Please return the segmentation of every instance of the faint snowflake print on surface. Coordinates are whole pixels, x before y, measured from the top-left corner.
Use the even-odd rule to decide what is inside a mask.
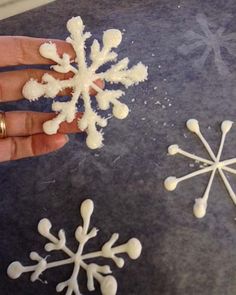
[[[178,52],[186,56],[191,53],[196,51],[198,49],[202,49],[202,55],[198,58],[194,60],[194,66],[199,69],[202,69],[206,61],[210,55],[213,55],[214,61],[219,74],[224,76],[230,74],[229,68],[223,59],[222,54],[222,49],[226,50],[232,56],[236,57],[236,33],[232,33],[224,34],[225,30],[225,27],[220,27],[214,32],[210,30],[211,24],[207,18],[204,14],[196,14],[196,20],[200,27],[203,34],[200,34],[190,30],[185,33],[186,42],[178,47]]]

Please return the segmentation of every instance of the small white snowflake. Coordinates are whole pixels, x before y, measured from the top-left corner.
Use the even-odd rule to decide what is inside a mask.
[[[187,40],[188,44],[184,44],[178,47],[178,51],[183,54],[186,55],[199,48],[205,48],[204,52],[200,58],[194,61],[194,64],[196,67],[201,69],[204,65],[207,59],[210,55],[212,51],[214,55],[214,59],[218,72],[222,75],[227,75],[230,73],[227,66],[223,60],[222,55],[221,48],[225,48],[230,55],[236,56],[236,33],[223,34],[226,28],[220,27],[214,34],[209,28],[209,22],[204,14],[196,14],[196,20],[200,26],[203,33],[203,35],[197,33],[191,30],[186,32],[185,37]]]
[[[80,211],[83,221],[83,226],[78,226],[75,232],[75,237],[79,244],[76,252],[71,251],[66,245],[66,240],[65,233],[62,229],[58,233],[58,237],[54,235],[50,232],[52,226],[50,221],[47,219],[42,219],[38,225],[38,230],[41,235],[51,241],[45,245],[45,249],[47,252],[56,251],[62,251],[69,257],[66,259],[48,262],[47,260],[49,256],[43,258],[36,252],[30,252],[30,259],[37,262],[35,265],[29,266],[23,266],[20,262],[16,261],[10,264],[7,271],[9,278],[16,279],[20,277],[22,273],[32,272],[31,279],[32,282],[38,280],[41,274],[48,269],[58,267],[69,264],[74,264],[73,272],[70,278],[66,281],[59,283],[56,288],[56,292],[61,292],[66,288],[66,295],[81,295],[79,288],[78,279],[79,273],[81,268],[85,270],[87,274],[87,287],[89,291],[95,290],[94,281],[95,279],[100,285],[101,293],[104,295],[115,295],[117,291],[117,280],[111,275],[111,268],[107,265],[102,266],[98,264],[87,262],[92,259],[102,257],[108,258],[113,260],[117,267],[122,268],[124,265],[124,259],[120,257],[116,254],[127,253],[131,259],[136,259],[140,256],[142,248],[140,241],[135,238],[130,239],[127,243],[116,246],[114,246],[119,237],[118,233],[113,234],[108,242],[107,242],[102,246],[101,250],[84,254],[84,248],[87,242],[92,238],[96,237],[98,231],[95,227],[89,230],[90,221],[94,208],[93,200],[87,199],[81,205]]]
[[[73,78],[66,80],[58,80],[48,74],[44,74],[42,78],[42,84],[32,79],[26,83],[23,89],[23,93],[24,97],[32,101],[36,100],[42,96],[54,99],[60,91],[66,88],[73,88],[71,101],[65,102],[53,101],[51,109],[59,114],[53,119],[44,123],[43,128],[45,133],[49,134],[56,134],[60,124],[65,121],[69,123],[74,120],[77,109],[78,100],[82,98],[84,105],[84,112],[83,116],[78,122],[79,130],[86,131],[88,135],[86,141],[89,148],[94,149],[98,148],[102,146],[103,138],[102,132],[97,130],[97,125],[104,128],[107,124],[107,118],[103,118],[93,110],[90,95],[90,90],[93,89],[97,92],[96,99],[98,106],[101,110],[108,110],[113,104],[113,116],[119,119],[123,119],[128,115],[129,110],[126,104],[120,102],[119,98],[126,93],[120,90],[102,90],[93,82],[99,79],[111,83],[121,83],[127,88],[132,85],[136,85],[147,79],[147,67],[140,62],[128,70],[129,59],[125,58],[115,64],[104,72],[98,72],[101,66],[109,62],[116,61],[118,54],[111,50],[118,47],[122,40],[122,34],[119,30],[113,29],[108,30],[103,33],[103,48],[101,48],[97,40],[93,41],[90,54],[91,64],[87,65],[86,61],[85,42],[92,35],[88,32],[84,32],[84,25],[80,17],[74,17],[67,22],[67,28],[71,35],[65,40],[72,45],[76,55],[75,62],[76,66],[71,63],[70,56],[65,53],[61,57],[58,55],[56,45],[52,43],[46,43],[40,46],[40,55],[53,61],[57,64],[51,67],[54,70],[61,73],[73,72]]]
[[[187,152],[182,149],[176,144],[169,146],[168,151],[169,155],[174,155],[179,154],[203,164],[201,169],[178,178],[173,176],[168,177],[165,181],[164,185],[167,190],[172,191],[177,187],[178,183],[202,174],[210,172],[211,173],[208,184],[204,193],[203,197],[195,199],[195,203],[193,209],[193,213],[197,218],[201,218],[205,216],[207,207],[207,203],[209,195],[214,178],[217,171],[221,177],[226,188],[231,198],[236,206],[236,196],[228,180],[225,175],[224,171],[234,174],[236,174],[236,170],[228,166],[236,163],[236,158],[221,161],[221,156],[223,149],[225,141],[226,135],[230,130],[232,126],[233,122],[227,120],[222,122],[221,127],[222,136],[220,144],[217,155],[215,155],[210,146],[202,134],[200,130],[199,124],[196,119],[191,119],[187,121],[186,125],[189,131],[197,135],[199,139],[200,139],[206,150],[210,156],[209,160],[202,157],[197,156],[191,153]]]

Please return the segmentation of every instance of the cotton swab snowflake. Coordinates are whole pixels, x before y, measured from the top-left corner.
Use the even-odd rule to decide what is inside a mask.
[[[179,154],[198,162],[203,163],[203,168],[194,172],[188,174],[179,178],[172,176],[169,177],[165,180],[164,185],[167,190],[171,191],[175,190],[178,184],[183,181],[205,173],[211,172],[208,184],[202,198],[195,199],[195,203],[193,209],[193,213],[197,218],[201,218],[205,216],[207,207],[207,203],[209,195],[214,178],[217,171],[221,177],[226,188],[231,198],[236,206],[236,196],[228,180],[225,175],[225,171],[236,175],[236,170],[228,166],[236,163],[236,158],[234,158],[222,161],[221,156],[223,149],[227,133],[229,132],[232,126],[233,122],[227,120],[222,122],[221,127],[222,137],[221,135],[221,140],[217,155],[215,155],[210,146],[202,134],[200,130],[199,124],[196,119],[191,119],[187,121],[186,125],[189,131],[197,135],[200,140],[204,146],[206,150],[210,156],[210,160],[197,156],[182,149],[176,144],[169,146],[168,151],[169,155],[174,155]]]
[[[108,30],[103,33],[103,48],[101,48],[97,40],[93,40],[90,53],[91,64],[87,66],[85,47],[85,41],[92,36],[89,32],[84,32],[84,25],[80,17],[73,17],[67,23],[67,28],[71,36],[65,40],[71,44],[76,54],[75,63],[77,66],[73,65],[68,54],[64,53],[62,57],[58,55],[55,43],[46,43],[41,45],[39,51],[42,56],[57,63],[51,68],[60,73],[66,73],[71,72],[74,74],[73,78],[66,80],[58,80],[46,73],[42,78],[42,83],[32,79],[26,83],[23,89],[23,94],[25,98],[31,101],[37,100],[42,96],[54,99],[62,89],[73,88],[71,101],[65,102],[53,101],[51,109],[59,114],[55,118],[44,123],[43,129],[46,134],[55,134],[59,128],[60,124],[65,121],[69,123],[75,119],[78,101],[81,99],[84,105],[84,112],[83,116],[78,122],[78,128],[82,131],[87,131],[87,136],[86,143],[89,148],[94,149],[101,147],[103,140],[103,132],[97,130],[97,125],[104,128],[107,124],[107,119],[100,116],[92,107],[92,103],[89,90],[93,89],[97,92],[96,99],[98,106],[101,110],[108,110],[113,104],[113,116],[119,119],[123,119],[127,117],[129,110],[127,105],[119,101],[120,97],[126,93],[120,90],[102,90],[93,82],[99,79],[111,83],[121,83],[127,88],[132,85],[136,85],[147,79],[147,67],[140,62],[136,65],[129,69],[128,68],[129,59],[127,57],[119,61],[104,72],[98,72],[99,68],[106,63],[116,61],[118,55],[112,49],[118,47],[122,40],[122,33],[116,29],[112,29]]]
[[[117,280],[111,275],[111,268],[107,265],[102,266],[97,264],[88,262],[88,260],[100,257],[112,259],[115,264],[121,269],[124,265],[124,259],[116,256],[119,254],[124,253],[128,254],[131,259],[136,259],[140,256],[142,249],[140,241],[135,238],[130,239],[127,243],[118,246],[114,246],[119,237],[118,233],[113,234],[108,242],[105,243],[99,251],[83,254],[86,243],[91,239],[97,236],[98,229],[94,228],[89,230],[90,221],[94,208],[93,200],[87,199],[81,205],[80,211],[83,221],[83,226],[78,226],[75,233],[75,237],[79,244],[77,251],[75,253],[66,246],[66,239],[64,230],[60,230],[57,237],[50,232],[52,226],[50,221],[47,219],[42,219],[38,225],[38,230],[41,235],[51,241],[45,245],[45,249],[47,252],[56,251],[63,251],[68,257],[67,259],[56,261],[48,262],[46,258],[41,257],[37,252],[31,252],[30,255],[31,260],[36,261],[36,264],[31,266],[24,266],[19,262],[17,261],[10,264],[7,271],[10,278],[15,279],[19,278],[22,273],[33,272],[31,276],[31,281],[35,282],[45,270],[69,264],[74,264],[74,268],[71,277],[67,281],[59,283],[56,288],[56,292],[61,292],[66,289],[66,295],[81,295],[79,288],[78,279],[79,273],[81,268],[85,270],[87,274],[87,287],[89,291],[95,291],[94,280],[96,279],[100,285],[101,293],[104,295],[115,295],[117,291]]]

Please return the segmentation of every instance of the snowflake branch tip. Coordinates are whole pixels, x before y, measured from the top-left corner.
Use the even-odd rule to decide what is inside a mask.
[[[101,250],[84,254],[84,248],[87,242],[92,238],[96,237],[98,230],[95,228],[89,229],[91,219],[94,209],[94,204],[92,200],[88,199],[80,205],[80,211],[83,222],[81,226],[78,226],[75,233],[75,237],[78,242],[78,247],[76,253],[72,252],[66,245],[66,239],[64,230],[59,230],[58,237],[54,236],[51,232],[52,225],[50,221],[45,218],[40,221],[38,225],[38,232],[50,242],[45,245],[45,249],[47,252],[54,251],[61,251],[69,257],[65,259],[56,261],[47,261],[47,257],[45,258],[41,257],[37,252],[30,252],[30,259],[36,262],[36,264],[29,266],[23,266],[20,262],[16,261],[10,264],[7,271],[8,276],[13,279],[19,278],[23,273],[32,272],[31,281],[34,282],[39,279],[41,274],[45,271],[49,269],[69,264],[75,265],[71,277],[67,280],[56,285],[56,291],[59,292],[66,290],[66,295],[81,295],[79,287],[78,278],[81,268],[85,269],[87,276],[87,287],[89,291],[95,291],[95,286],[94,281],[96,280],[100,285],[101,293],[104,295],[116,295],[117,289],[117,281],[111,274],[112,272],[110,266],[106,265],[99,265],[95,263],[90,263],[89,260],[101,257],[112,259],[117,266],[121,268],[124,264],[124,259],[117,256],[122,253],[126,253],[132,259],[137,259],[141,254],[142,246],[139,240],[135,238],[131,238],[128,242],[120,245],[114,246],[120,236],[117,233],[113,234],[109,240],[102,246]]]
[[[51,66],[53,70],[60,73],[66,73],[71,72],[75,75],[67,80],[59,80],[54,78],[48,74],[44,75],[41,82],[32,79],[25,84],[22,91],[25,98],[33,102],[43,96],[54,99],[59,95],[61,91],[67,88],[72,89],[72,96],[70,101],[62,103],[53,101],[51,109],[58,114],[55,118],[44,123],[43,128],[45,133],[51,135],[57,132],[61,123],[65,121],[69,123],[72,122],[76,115],[78,102],[82,99],[84,106],[84,113],[82,118],[78,122],[78,126],[81,131],[87,132],[87,146],[92,149],[103,147],[103,133],[97,130],[97,125],[103,128],[107,125],[107,118],[101,118],[93,108],[91,103],[90,90],[93,89],[97,92],[96,98],[97,106],[102,110],[108,110],[112,105],[114,118],[122,119],[126,118],[129,112],[128,106],[118,100],[124,93],[123,91],[113,90],[103,90],[94,84],[97,79],[104,80],[110,83],[121,83],[127,88],[132,85],[136,85],[146,80],[148,75],[148,68],[140,62],[129,69],[128,68],[129,59],[125,58],[116,63],[104,72],[99,72],[99,68],[103,65],[109,62],[116,62],[118,54],[112,50],[118,47],[122,40],[122,33],[116,29],[110,29],[104,32],[102,39],[103,46],[101,47],[98,41],[94,40],[91,47],[90,54],[91,63],[88,67],[86,60],[85,44],[87,39],[91,37],[90,32],[84,32],[85,27],[80,16],[69,19],[67,23],[67,28],[71,35],[65,40],[71,44],[75,52],[75,60],[76,66],[72,65],[71,57],[65,53],[61,57],[58,53],[56,44],[49,42],[41,45],[39,51],[42,56],[53,61],[56,65]]]
[[[193,207],[193,214],[198,218],[202,218],[205,216],[207,208],[209,196],[213,181],[217,171],[218,171],[221,178],[225,186],[228,193],[235,205],[236,205],[236,196],[228,180],[225,175],[225,171],[236,175],[236,170],[228,166],[236,163],[236,158],[231,159],[222,161],[221,157],[227,133],[229,132],[233,125],[233,122],[229,120],[226,120],[221,123],[221,133],[222,131],[221,139],[217,154],[214,153],[211,147],[207,141],[202,134],[200,130],[199,122],[195,119],[190,119],[186,122],[186,126],[188,130],[196,135],[199,139],[203,145],[210,157],[210,159],[206,159],[202,157],[196,155],[183,150],[176,143],[168,147],[168,154],[173,156],[179,154],[183,156],[196,162],[201,163],[200,169],[193,172],[187,174],[178,178],[174,176],[170,176],[166,178],[164,182],[164,186],[166,190],[171,191],[175,190],[178,184],[181,182],[205,173],[210,173],[210,177],[207,186],[203,195],[201,198],[196,198],[195,203]]]

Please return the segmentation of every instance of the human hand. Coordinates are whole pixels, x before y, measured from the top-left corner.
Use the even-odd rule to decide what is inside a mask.
[[[44,135],[42,126],[44,122],[52,119],[55,115],[50,113],[28,112],[21,112],[13,111],[4,113],[6,128],[6,137],[0,139],[0,162],[41,155],[54,151],[64,146],[68,141],[67,133],[73,133],[78,132],[77,120],[82,115],[77,113],[77,118],[71,123],[62,123],[57,135]],[[42,57],[39,53],[39,46],[49,40],[36,38],[4,36],[0,38],[0,67],[26,65],[37,65],[50,64],[49,60]],[[73,76],[71,73],[65,74],[58,73],[53,71],[49,71],[37,69],[25,69],[13,71],[0,72],[0,102],[16,101],[22,99],[22,89],[25,83],[31,78],[36,79],[40,81],[44,73],[48,72],[54,77],[58,79],[67,79]],[[52,40],[57,46],[59,55],[65,52],[69,54],[72,59],[76,56],[70,44],[60,40]],[[103,87],[103,81],[94,81],[99,87]],[[62,95],[69,94],[67,89],[67,93],[59,93]],[[93,89],[90,94],[95,94]]]

